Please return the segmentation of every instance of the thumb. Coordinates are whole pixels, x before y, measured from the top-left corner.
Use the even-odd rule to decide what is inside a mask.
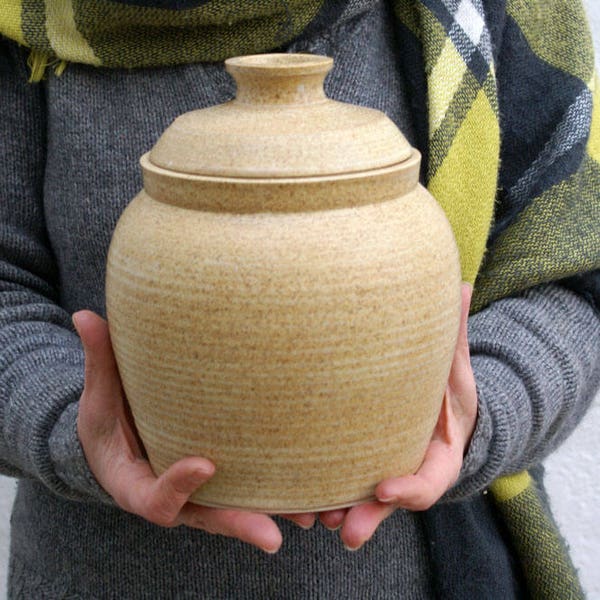
[[[463,283],[461,290],[461,312],[460,323],[457,341],[457,352],[459,353],[466,350],[468,355],[468,323],[469,313],[473,289],[469,283]]]
[[[456,345],[448,381],[448,388],[451,393],[450,397],[454,400],[462,396],[466,385],[471,383],[472,375],[468,334],[468,322],[470,303],[472,292],[472,286],[466,283],[462,285],[462,305],[460,323]]]
[[[75,328],[81,339],[85,355],[85,387],[88,392],[101,390],[109,397],[118,398],[121,393],[120,380],[110,338],[107,322],[95,313],[84,309],[74,314],[72,318]]]
[[[95,313],[85,310],[75,313],[72,317],[73,323],[81,339],[85,354],[85,369],[84,392],[80,399],[80,409],[78,419],[78,429],[80,438],[87,438],[89,431],[105,433],[117,422],[132,455],[143,457],[143,445],[138,436],[133,419],[125,398],[117,365],[111,343],[107,322]]]

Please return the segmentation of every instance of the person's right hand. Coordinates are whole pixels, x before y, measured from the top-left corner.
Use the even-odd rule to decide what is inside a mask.
[[[274,521],[266,515],[232,510],[225,510],[195,505],[188,502],[190,495],[214,475],[215,467],[209,460],[199,457],[189,457],[179,460],[160,476],[156,477],[143,453],[125,398],[111,344],[107,324],[102,318],[90,311],[81,311],[73,315],[73,321],[82,341],[85,353],[85,379],[84,390],[80,400],[77,427],[79,438],[90,468],[99,483],[122,509],[140,516],[155,524],[166,527],[174,527],[182,524],[209,532],[237,538],[270,553],[277,552],[282,542],[281,533]],[[303,526],[306,517],[291,518]],[[312,514],[307,520],[314,521]]]

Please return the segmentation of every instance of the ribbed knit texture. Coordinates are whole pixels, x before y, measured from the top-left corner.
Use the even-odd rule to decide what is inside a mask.
[[[120,212],[141,186],[137,160],[178,113],[229,99],[234,89],[220,65],[195,65],[143,71],[114,71],[71,65],[59,79],[52,77],[43,85],[28,85],[24,54],[14,46],[3,43],[0,54],[0,153],[0,445],[3,472],[22,476],[13,521],[10,591],[12,597],[154,598],[171,597],[234,598],[431,598],[512,598],[522,593],[519,568],[510,557],[510,547],[483,491],[499,475],[529,466],[553,449],[573,428],[591,400],[599,376],[600,322],[590,304],[574,293],[553,285],[496,303],[470,320],[470,332],[480,403],[479,421],[458,486],[447,495],[458,502],[440,504],[427,516],[400,511],[383,524],[372,542],[356,554],[345,551],[336,535],[318,526],[308,533],[284,522],[284,547],[277,556],[266,556],[242,543],[183,528],[163,530],[113,508],[87,468],[75,431],[76,403],[82,388],[83,360],[79,343],[71,328],[70,313],[84,307],[104,313],[104,264],[111,233]],[[411,130],[391,18],[382,7],[294,44],[332,54],[340,67],[328,82],[328,92],[335,97],[365,103],[384,110],[417,142],[423,124],[417,117]]]

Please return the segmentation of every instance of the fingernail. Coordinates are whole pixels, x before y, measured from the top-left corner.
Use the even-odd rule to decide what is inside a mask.
[[[203,467],[198,467],[190,474],[189,478],[192,483],[201,483],[211,476],[213,470]]]
[[[300,522],[302,521],[298,521],[291,519],[294,524],[301,528],[305,530],[309,530],[313,528],[314,523],[309,523],[311,524]]]
[[[355,552],[359,550],[362,546],[364,544],[360,543],[358,546],[354,547],[352,547],[346,544],[344,544],[345,549],[351,552]]]
[[[384,503],[394,503],[398,502],[398,497],[396,496],[386,496],[382,497],[377,497],[377,501]]]
[[[342,524],[340,524],[338,525],[333,527],[325,525],[323,526],[330,531],[334,532],[339,530],[342,526]]]
[[[71,319],[74,327],[78,332],[79,326],[79,314],[77,313],[73,313],[71,317]]]
[[[261,547],[261,548],[264,552],[272,555],[277,553],[279,549],[279,547],[278,547],[274,549],[265,547]]]

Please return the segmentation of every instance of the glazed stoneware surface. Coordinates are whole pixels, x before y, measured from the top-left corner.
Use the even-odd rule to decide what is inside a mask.
[[[322,57],[274,55],[233,60],[243,111],[230,102],[229,110],[247,113],[238,130],[223,131],[219,146],[240,149],[242,171],[224,174],[232,156],[199,151],[191,160],[181,140],[202,148],[203,129],[190,124],[184,132],[168,130],[153,151],[142,159],[144,190],[131,202],[118,223],[110,249],[107,272],[107,308],[111,335],[126,394],[152,466],[158,474],[183,455],[202,455],[214,461],[217,474],[191,498],[200,504],[276,512],[302,512],[352,505],[372,498],[374,486],[385,477],[415,472],[421,462],[438,415],[454,349],[460,312],[460,272],[457,250],[449,224],[435,200],[418,183],[419,156],[399,133],[389,134],[390,123],[375,111],[333,103],[322,96],[322,81],[332,62]],[[278,154],[265,130],[277,131],[276,146],[291,126],[291,146],[309,137],[317,153],[319,130],[327,129],[323,120],[313,125],[308,117],[298,135],[300,116],[332,110],[338,104],[346,120],[339,139],[352,138],[379,120],[391,145],[385,152],[354,142],[344,166],[329,148],[331,131],[325,131],[323,160],[312,158],[313,167],[297,161],[290,169],[265,164],[261,157]],[[175,127],[194,120],[193,113],[175,121]],[[255,108],[246,85],[259,99]],[[223,124],[232,119],[225,104]],[[207,111],[196,111],[202,123]]]

